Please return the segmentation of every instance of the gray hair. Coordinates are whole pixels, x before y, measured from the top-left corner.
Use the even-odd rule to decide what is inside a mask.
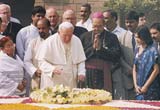
[[[74,26],[69,22],[62,22],[59,26],[59,30],[58,28],[59,31],[65,29],[70,29],[74,30]]]
[[[0,4],[0,9],[4,8],[4,7],[8,9],[11,14],[11,7],[7,4]]]

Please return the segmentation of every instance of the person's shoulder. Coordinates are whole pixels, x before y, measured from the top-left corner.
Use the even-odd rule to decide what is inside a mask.
[[[106,36],[111,37],[116,37],[116,34],[113,33],[108,31],[109,30],[104,30],[104,33],[106,33]]]
[[[86,32],[89,31],[85,28],[79,26],[75,26],[75,30],[76,28],[77,30]]]
[[[122,32],[123,33],[127,32],[127,30],[119,26],[117,26],[118,31]]]
[[[88,31],[84,33],[80,36],[85,36],[88,35],[86,36],[90,35],[88,36],[92,35],[92,32],[94,31]]]
[[[9,23],[14,27],[17,27],[22,28],[24,27],[20,24],[15,22],[10,21]]]
[[[129,30],[127,30],[127,34],[128,34],[132,36],[134,34]]]
[[[80,21],[77,22],[76,25],[77,26],[81,25],[82,23],[81,19]]]
[[[59,35],[57,31],[55,34],[49,36],[45,41],[46,42],[53,42],[51,41],[56,40]]]
[[[72,40],[74,43],[79,45],[80,42],[81,44],[81,42],[80,38],[73,34],[72,39]]]
[[[20,24],[21,24],[20,20],[14,17],[10,17],[10,21]]]
[[[37,42],[40,38],[40,36],[39,36],[37,37],[36,37],[30,40],[32,41],[28,42],[31,44]]]
[[[148,46],[151,51],[158,51],[157,48],[153,42],[152,44],[151,44]]]
[[[26,26],[22,28],[21,28],[19,32],[24,33],[22,32],[27,32],[31,27],[31,25],[27,25],[29,26]]]

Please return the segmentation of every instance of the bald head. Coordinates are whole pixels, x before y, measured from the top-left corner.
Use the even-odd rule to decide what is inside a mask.
[[[52,6],[50,8],[49,6],[46,10],[46,17],[50,22],[52,28],[53,26],[53,28],[57,26],[59,22],[59,16],[56,9]]]
[[[53,12],[57,14],[58,14],[56,8],[52,6],[51,6],[47,8],[46,11],[47,12]]]
[[[37,26],[38,24],[42,24],[47,25],[45,26],[49,28],[50,27],[50,23],[48,19],[44,18],[42,19],[41,19],[37,22]]]
[[[77,25],[76,24],[76,16],[74,11],[70,9],[67,10],[63,13],[62,20],[64,23],[66,21],[72,23],[73,26]]]

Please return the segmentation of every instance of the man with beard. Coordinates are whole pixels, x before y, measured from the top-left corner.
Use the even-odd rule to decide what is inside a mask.
[[[76,26],[79,26],[85,28],[89,31],[93,30],[92,29],[92,22],[90,18],[91,11],[91,7],[90,4],[86,3],[87,4],[83,4],[80,9],[80,16],[82,17],[80,21],[78,22],[77,22]]]
[[[35,57],[38,53],[39,55],[39,52],[41,48],[41,46],[45,40],[46,39],[50,36],[49,29],[50,31],[50,24],[49,20],[48,20],[45,18],[42,19],[37,22],[37,26],[39,33],[39,37],[38,37],[34,39],[30,42],[26,52],[25,51],[24,62],[25,68],[28,73],[29,73],[32,78],[31,88],[32,90],[35,89],[40,88],[40,79],[42,72],[39,68],[38,65],[38,61]]]
[[[150,28],[150,30],[151,36],[155,42],[156,45],[159,53],[160,55],[160,23],[156,22],[158,23],[153,23]]]

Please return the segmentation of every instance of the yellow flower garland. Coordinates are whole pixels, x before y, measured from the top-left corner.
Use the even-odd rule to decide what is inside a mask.
[[[35,106],[24,104],[4,104],[0,105],[0,110],[51,110],[49,108],[43,107]]]
[[[79,107],[65,108],[59,108],[53,110],[119,110],[121,109],[117,108],[106,106],[81,106],[83,107]]]
[[[60,108],[52,109],[44,107],[36,106],[25,104],[2,104],[4,105],[0,105],[0,110],[119,110],[121,109],[107,106],[86,106],[76,107],[64,108]]]

